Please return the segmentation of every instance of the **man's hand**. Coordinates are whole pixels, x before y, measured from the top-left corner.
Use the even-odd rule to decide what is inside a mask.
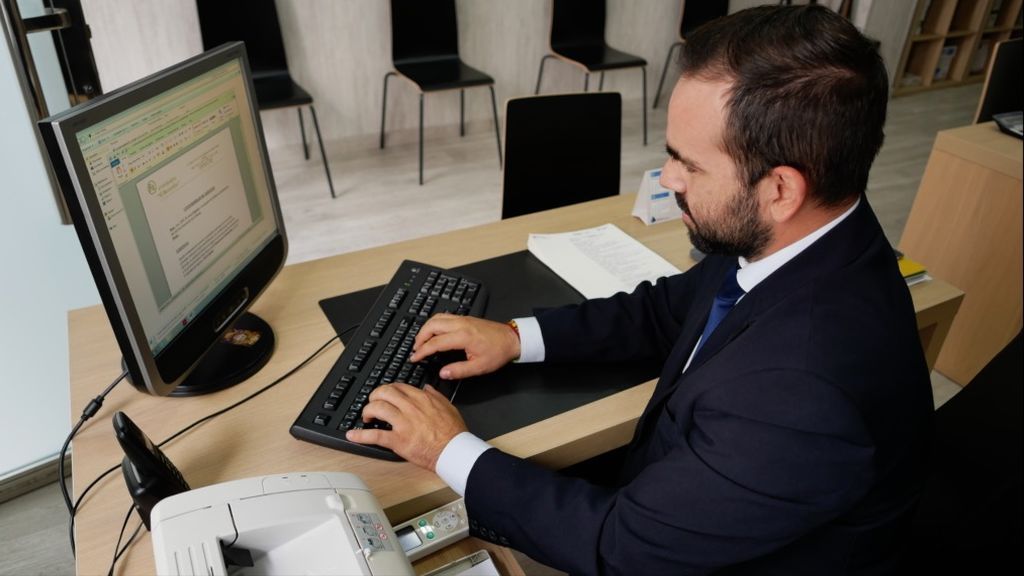
[[[392,430],[370,429],[349,430],[345,438],[353,442],[379,445],[390,449],[408,461],[431,471],[435,471],[437,460],[449,441],[467,428],[458,411],[445,396],[429,385],[422,390],[406,384],[397,383],[380,386],[370,394],[369,402],[363,409],[363,421],[382,420],[391,424]]]
[[[454,350],[463,350],[468,358],[464,361],[452,363],[442,367],[439,375],[445,379],[461,379],[493,372],[520,356],[520,343],[518,335],[509,325],[483,319],[446,314],[437,314],[428,321],[418,333],[414,343],[414,353],[410,358],[410,362],[418,362],[438,352]]]

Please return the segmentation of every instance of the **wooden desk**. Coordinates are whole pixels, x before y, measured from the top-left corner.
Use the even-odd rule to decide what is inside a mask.
[[[938,371],[964,386],[1021,330],[1024,305],[1022,214],[1022,158],[1024,151],[1021,140],[1001,133],[993,122],[939,132],[900,242],[900,249],[910,257],[923,263],[930,272],[965,291],[964,301],[936,363]]]
[[[574,230],[612,222],[683,270],[693,265],[684,226],[674,222],[647,227],[629,215],[635,196],[630,194],[369,250],[288,266],[252,309],[275,327],[277,349],[266,367],[244,384],[209,396],[177,399],[149,397],[122,385],[109,396],[99,417],[84,428],[74,442],[74,486],[76,494],[108,467],[120,462],[122,454],[107,422],[114,410],[124,410],[157,442],[198,418],[236,401],[284,373],[334,335],[317,304],[321,299],[385,283],[404,257],[444,267],[452,267],[524,249],[528,233]],[[200,486],[236,478],[292,471],[336,470],[356,473],[373,489],[391,521],[398,523],[456,498],[438,476],[408,464],[366,459],[299,441],[290,436],[287,429],[341,352],[337,343],[293,377],[241,407],[201,425],[164,448],[193,485]],[[500,437],[491,442],[501,449],[552,468],[562,468],[627,443],[655,385],[651,381]],[[74,416],[120,372],[120,354],[103,310],[98,306],[70,312],[71,408]],[[107,571],[116,538],[130,501],[119,472],[103,480],[85,501],[77,519],[78,574],[95,574]],[[962,294],[939,280],[912,288],[921,331],[931,359],[941,346]],[[118,564],[119,574],[152,573],[152,549],[145,531]]]

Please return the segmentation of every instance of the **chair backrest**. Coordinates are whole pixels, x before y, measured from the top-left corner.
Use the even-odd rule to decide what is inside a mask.
[[[1018,38],[998,43],[987,73],[985,85],[976,115],[975,123],[991,121],[994,114],[1024,110],[1024,91],[1022,91],[1022,40]]]
[[[724,16],[728,13],[729,5],[729,0],[683,0],[682,14],[680,26],[680,36],[684,39],[697,28],[706,23],[717,18]]]
[[[288,68],[278,17],[274,0],[196,0],[198,14],[204,50],[209,50],[226,42],[237,41],[245,41],[250,67],[254,74],[273,72],[287,72]]]
[[[606,0],[553,0],[550,42],[552,47],[563,46],[599,46],[604,44],[605,23],[606,15]]]
[[[619,194],[621,155],[621,94],[606,92],[540,96],[511,99],[507,102],[505,122],[505,156],[502,219]]]
[[[972,573],[981,574],[1002,572],[1007,565],[1023,566],[1019,548],[1022,537],[1022,493],[1024,437],[1022,406],[1024,402],[1024,345],[1019,334],[984,367],[967,386],[936,411],[934,445],[931,472],[912,522],[910,545],[904,563],[916,573]]]
[[[458,33],[455,0],[391,0],[392,61],[396,63],[409,60],[439,58],[458,57]]]

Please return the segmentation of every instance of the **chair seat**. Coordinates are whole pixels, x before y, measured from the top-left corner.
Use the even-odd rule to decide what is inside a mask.
[[[261,74],[255,72],[253,81],[259,108],[262,110],[309,105],[313,102],[311,95],[293,81],[291,77],[286,73]]]
[[[553,46],[552,50],[559,55],[579,63],[591,71],[598,71],[645,66],[646,62],[643,58],[614,49],[605,44],[599,45],[565,45]]]
[[[394,65],[398,72],[407,77],[419,86],[424,92],[493,84],[494,80],[488,75],[467,65],[457,58],[440,58],[414,61],[395,61]]]

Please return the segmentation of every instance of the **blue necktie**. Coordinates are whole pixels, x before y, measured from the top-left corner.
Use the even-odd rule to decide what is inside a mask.
[[[734,265],[725,276],[714,300],[707,323],[704,329],[700,340],[693,354],[694,359],[700,349],[708,340],[710,336],[728,313],[746,292],[738,285],[737,278],[738,265]]]

